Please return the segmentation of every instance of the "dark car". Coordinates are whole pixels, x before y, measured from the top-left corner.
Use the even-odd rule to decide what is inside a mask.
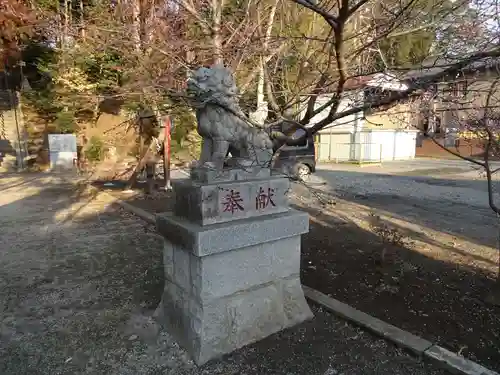
[[[274,149],[274,153],[279,152],[275,161],[273,169],[281,172],[295,179],[302,180],[315,171],[316,165],[316,160],[314,139],[311,135],[310,137],[304,138],[303,142],[297,145],[280,147],[280,145],[276,143]],[[297,133],[292,136],[292,138],[302,135]],[[225,166],[230,166],[226,158]],[[227,157],[231,155],[229,149]]]
[[[310,174],[315,172],[316,164],[316,160],[314,139],[312,136],[304,139],[304,140],[301,144],[294,146],[283,146],[279,151],[275,150],[275,152],[279,152],[274,167],[280,170],[289,176],[296,179],[302,180]]]

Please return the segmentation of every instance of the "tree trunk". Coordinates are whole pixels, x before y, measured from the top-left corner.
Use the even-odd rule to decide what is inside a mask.
[[[64,10],[63,19],[64,17],[63,28],[62,45],[65,49],[68,36],[69,26],[69,12],[68,1],[64,0],[64,7],[63,12]]]
[[[84,39],[85,39],[85,32],[84,13],[84,7],[83,0],[81,0],[79,1],[80,19],[80,30],[81,38]]]
[[[223,47],[221,31],[222,10],[224,6],[224,0],[212,0],[212,10],[213,14],[212,27],[212,40],[214,51],[214,63],[223,65]]]
[[[135,50],[139,56],[141,52],[141,22],[140,17],[141,9],[140,0],[132,0],[132,40],[134,44]]]
[[[264,54],[260,57],[257,90],[257,97],[256,110],[253,114],[252,119],[254,121],[259,125],[263,125],[268,116],[268,104],[265,100],[265,70],[266,58],[270,55],[269,48],[270,39],[275,16],[278,4],[280,0],[275,0],[270,12],[266,30],[262,47]]]

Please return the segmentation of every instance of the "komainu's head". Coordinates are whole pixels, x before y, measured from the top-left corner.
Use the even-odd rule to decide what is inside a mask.
[[[194,105],[202,105],[211,102],[217,101],[230,102],[232,101],[237,102],[237,97],[238,91],[231,72],[230,70],[221,65],[214,65],[210,67],[202,67],[192,72],[190,77],[187,82],[187,91]]]

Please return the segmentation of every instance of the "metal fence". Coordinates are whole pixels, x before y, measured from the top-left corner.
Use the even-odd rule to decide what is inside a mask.
[[[317,151],[316,155],[318,161],[339,163],[344,162],[375,163],[381,163],[383,158],[382,149],[382,144],[378,143],[319,143],[317,146]]]

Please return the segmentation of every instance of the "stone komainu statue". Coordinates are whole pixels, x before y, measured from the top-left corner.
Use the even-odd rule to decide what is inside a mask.
[[[273,155],[273,144],[268,133],[262,129],[249,125],[238,103],[237,90],[231,71],[220,65],[215,65],[209,68],[203,67],[193,72],[187,83],[187,90],[190,97],[192,106],[196,109],[196,114],[198,126],[197,130],[202,138],[202,150],[198,166],[212,168],[222,170],[227,154],[231,153],[231,165],[245,167],[257,166],[268,169]]]

